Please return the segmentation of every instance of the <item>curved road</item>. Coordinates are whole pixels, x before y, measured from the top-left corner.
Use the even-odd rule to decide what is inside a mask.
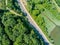
[[[25,7],[23,2],[21,1],[23,0],[17,0],[19,5],[20,5],[20,7],[22,11],[23,12],[27,14],[28,21],[34,26],[39,33],[41,35],[42,35],[43,38],[45,42],[46,42],[50,45],[54,45],[52,44],[51,44],[43,32],[36,23],[30,15],[26,8]]]

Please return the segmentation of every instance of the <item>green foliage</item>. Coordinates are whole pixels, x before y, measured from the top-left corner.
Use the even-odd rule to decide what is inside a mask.
[[[52,14],[55,18],[60,19],[60,16],[59,15],[60,15],[60,13],[57,12],[55,5],[53,3],[51,0],[30,0],[30,1],[27,1],[27,8],[30,8],[28,9],[29,12],[38,25],[39,25],[39,27],[42,29],[43,32],[45,33],[45,34],[49,38],[49,36],[48,36],[48,27],[46,26],[46,21],[43,16],[45,16],[45,13],[44,13],[46,10],[49,10],[51,15]],[[49,16],[49,13],[47,14],[46,15],[48,15]],[[49,12],[47,11],[47,12]],[[44,15],[42,16],[42,15]],[[47,18],[47,17],[46,17]]]
[[[44,43],[41,38],[35,33],[34,29],[32,27],[30,27],[29,23],[26,17],[23,16],[20,16],[21,17],[17,16],[15,14],[12,14],[8,10],[4,10],[0,12],[0,45],[43,45]],[[11,9],[17,12],[17,13],[21,14],[22,13],[18,4],[16,0],[9,0],[9,1],[7,0],[8,2],[7,6],[9,9]],[[33,13],[33,15],[35,15],[38,16],[38,13],[40,13],[39,10],[35,10],[32,8],[31,10],[33,9],[33,12],[32,13]],[[38,3],[40,1],[39,0],[36,2],[35,3]],[[34,2],[33,0],[32,1]],[[34,3],[33,4],[34,5]],[[36,1],[36,0],[35,0]],[[32,7],[33,7],[33,6]],[[37,12],[37,13],[36,13]]]
[[[28,35],[24,34],[18,37],[15,42],[14,45],[40,45],[44,44],[41,42],[40,43],[40,39],[37,38],[36,36],[37,36],[34,32],[33,30],[32,30],[30,35]],[[34,38],[34,36],[35,36],[35,37]],[[20,39],[20,40],[19,41],[19,39]],[[39,41],[38,41],[38,40],[39,40]],[[42,44],[41,44],[41,43],[42,43]]]
[[[1,16],[1,18],[2,28],[0,25],[0,40],[3,42],[0,44],[7,45],[13,45],[11,44],[16,45],[40,45],[44,43],[45,42],[40,42],[42,41],[37,34],[32,30],[35,30],[31,28],[28,21],[27,21],[26,17],[22,16],[21,17],[17,16],[14,16],[16,15],[9,13],[11,12],[6,12],[2,15],[4,16]]]
[[[7,35],[6,34],[3,27],[2,23],[0,21],[0,45],[10,45],[10,42]]]
[[[32,15],[38,16],[39,12],[39,10],[33,10],[32,13]]]
[[[44,15],[45,10],[48,10],[47,12],[49,11],[51,13],[47,14],[49,16],[49,14],[52,14],[57,20],[60,20],[60,12],[58,12],[56,6],[53,4],[52,0],[38,0],[36,1],[36,0],[30,0],[30,1],[27,1],[27,6],[29,8],[29,12],[39,26],[40,28],[41,27],[43,31],[46,33],[48,29],[46,28],[46,23],[43,17],[40,16]],[[60,2],[60,0],[55,0],[57,4],[60,5],[59,2]],[[37,16],[36,16],[37,15]],[[46,17],[47,18],[47,17]],[[52,19],[53,20],[53,19]],[[44,20],[44,21],[43,20]],[[42,22],[43,21],[43,22]],[[45,31],[44,30],[45,30]]]
[[[35,1],[37,0],[32,0],[32,3],[36,3],[35,4],[40,2],[40,0]]]
[[[60,7],[60,0],[55,0],[59,7]]]
[[[5,0],[0,0],[0,9],[5,9],[6,3],[5,5]]]
[[[17,0],[9,0],[7,6],[9,8],[13,10],[19,14],[21,14],[21,10],[19,5],[18,4]]]
[[[3,35],[2,40],[2,45],[10,45],[9,39],[5,36],[7,35]]]

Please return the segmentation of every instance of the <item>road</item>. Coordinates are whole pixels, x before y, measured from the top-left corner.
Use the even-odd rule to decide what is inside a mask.
[[[17,0],[19,5],[20,5],[21,10],[25,13],[27,14],[28,21],[34,26],[39,33],[41,35],[42,35],[43,38],[45,42],[46,42],[50,45],[54,45],[52,44],[51,44],[45,35],[41,29],[36,23],[30,15],[26,8],[25,7],[22,1],[23,0]]]

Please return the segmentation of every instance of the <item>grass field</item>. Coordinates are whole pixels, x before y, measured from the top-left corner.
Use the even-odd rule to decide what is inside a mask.
[[[60,27],[56,27],[51,33],[51,35],[54,40],[54,45],[60,45]]]

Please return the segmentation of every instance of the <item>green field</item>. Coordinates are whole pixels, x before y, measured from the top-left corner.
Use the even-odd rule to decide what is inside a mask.
[[[54,30],[54,31],[51,32],[51,35],[54,40],[54,45],[60,45],[60,34],[59,36],[60,32],[60,27],[56,27]]]

